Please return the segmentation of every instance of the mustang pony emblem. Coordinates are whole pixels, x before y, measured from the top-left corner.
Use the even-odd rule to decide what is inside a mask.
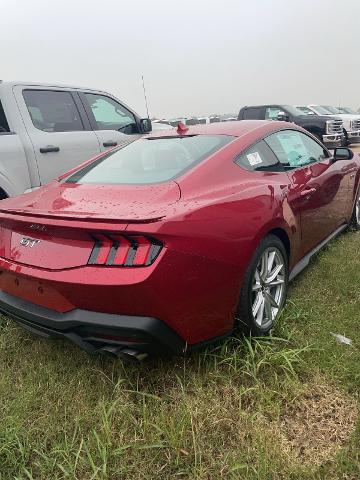
[[[29,237],[23,237],[20,242],[20,245],[27,247],[30,246],[30,248],[34,247],[36,244],[40,243],[40,240],[31,238]]]

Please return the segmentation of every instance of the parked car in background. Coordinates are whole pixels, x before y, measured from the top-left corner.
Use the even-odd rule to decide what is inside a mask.
[[[358,114],[357,112],[349,107],[336,107],[339,112],[343,114]]]
[[[359,156],[346,148],[337,148],[333,155],[309,133],[293,124],[283,122],[244,121],[216,123],[187,128],[183,125],[166,132],[154,132],[123,147],[110,151],[33,192],[2,201],[0,208],[0,310],[27,328],[42,335],[66,338],[92,354],[96,352],[140,358],[147,352],[182,352],[229,334],[239,327],[254,335],[263,335],[270,331],[286,299],[288,284],[308,263],[311,257],[352,222],[356,228],[360,228]]]
[[[176,127],[181,123],[185,124],[186,122],[186,118],[182,117],[178,117],[180,118],[175,118],[167,120],[167,124],[168,122],[172,127]]]
[[[22,82],[0,82],[0,199],[19,194],[28,189],[40,186],[102,151],[130,141],[151,130],[151,123],[149,119],[142,119],[130,108],[109,93],[98,90],[58,85]]]
[[[252,119],[257,120],[263,119],[270,120],[282,120],[291,122],[305,129],[311,133],[322,142],[328,148],[333,148],[342,145],[344,137],[343,130],[343,124],[341,118],[337,116],[329,118],[328,116],[308,115],[294,106],[289,105],[268,104],[270,105],[248,106],[241,108],[238,117],[239,120],[248,120]]]
[[[349,113],[349,112],[344,113],[340,108],[331,106],[317,105],[309,105],[306,107],[297,107],[301,109],[306,108],[314,113],[318,115],[328,115],[326,116],[337,115],[342,119],[343,123],[343,130],[345,138],[346,144],[351,144],[360,143],[360,115],[353,112]],[[343,110],[350,110],[345,108]]]
[[[170,129],[174,127],[168,123],[169,122],[158,120],[154,121],[152,121],[152,129],[153,131]]]

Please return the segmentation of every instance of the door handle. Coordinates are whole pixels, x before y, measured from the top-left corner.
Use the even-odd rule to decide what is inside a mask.
[[[311,189],[306,189],[301,191],[300,193],[300,197],[303,197],[310,198],[310,196],[316,192],[316,188],[309,188]]]
[[[105,141],[104,143],[103,141],[103,146],[106,147],[112,147],[117,146],[117,142],[115,141]]]
[[[60,148],[56,146],[50,145],[49,145],[45,147],[41,147],[40,150],[41,153],[58,152],[60,151]]]

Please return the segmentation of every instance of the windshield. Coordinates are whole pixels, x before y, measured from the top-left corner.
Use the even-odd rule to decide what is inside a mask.
[[[331,112],[326,108],[323,106],[315,105],[311,105],[311,108],[314,108],[312,109],[318,113],[316,114],[323,115],[331,115]]]
[[[348,107],[338,107],[339,112],[343,114],[356,114],[356,112],[352,109]]]
[[[315,113],[309,108],[305,106],[297,106],[296,108],[299,110],[301,110],[302,114],[309,115],[315,115]]]
[[[304,112],[300,109],[299,108],[292,105],[284,105],[284,107],[288,113],[289,113],[293,116],[305,115],[304,114]]]
[[[66,183],[95,184],[148,184],[162,182],[175,178],[188,169],[206,158],[236,138],[225,135],[194,135],[196,136],[147,138],[137,140],[119,149],[112,151],[107,155],[78,171],[66,179]]]
[[[322,108],[324,108],[329,112],[332,114],[338,114],[340,113],[339,109],[335,108],[337,107],[327,106],[322,106]]]

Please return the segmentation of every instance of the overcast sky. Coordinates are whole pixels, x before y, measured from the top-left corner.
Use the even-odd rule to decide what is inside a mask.
[[[144,74],[151,116],[169,117],[235,112],[243,105],[270,102],[298,104],[314,103],[347,105],[357,109],[360,105],[359,49],[360,45],[360,0],[354,0],[251,0],[104,0],[100,1],[84,0],[0,0],[1,23],[0,30],[0,78],[7,80],[25,80],[51,82],[93,87],[108,91],[123,100],[142,115],[146,114],[141,78]]]

